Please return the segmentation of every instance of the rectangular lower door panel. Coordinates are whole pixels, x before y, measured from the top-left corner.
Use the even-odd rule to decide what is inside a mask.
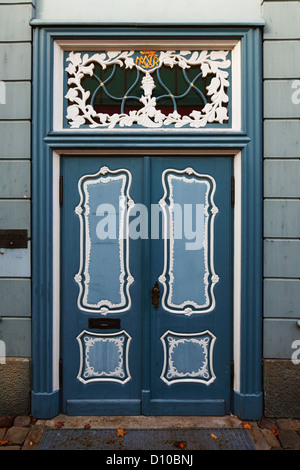
[[[137,416],[142,414],[141,407],[141,400],[124,400],[120,399],[114,400],[100,400],[90,399],[88,400],[68,400],[66,410],[67,414],[71,416],[92,416],[103,415],[118,416],[120,415],[125,416],[132,415]]]
[[[211,415],[222,416],[229,412],[226,406],[225,400],[163,400],[155,399],[148,402],[149,403],[143,402],[143,415],[156,416],[162,415],[173,416],[213,416]]]

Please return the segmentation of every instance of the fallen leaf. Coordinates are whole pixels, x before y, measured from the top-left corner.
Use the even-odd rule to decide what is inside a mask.
[[[0,440],[0,445],[5,445],[9,442],[7,440]]]
[[[59,429],[64,425],[64,423],[60,421],[59,421],[55,423],[55,427]]]
[[[118,428],[117,431],[117,437],[124,437],[126,433],[125,429],[123,428]]]
[[[113,435],[111,434],[108,436],[111,438],[113,438]]]
[[[244,429],[250,429],[250,430],[252,429],[252,425],[250,423],[246,422],[242,422],[242,425]]]
[[[178,447],[182,449],[186,447],[187,444],[186,441],[175,441],[174,444],[175,447]]]
[[[91,427],[90,424],[85,424],[84,429],[89,429]]]
[[[215,434],[211,433],[211,437],[214,439],[217,439],[217,436]]]
[[[277,429],[273,428],[271,430],[274,435],[277,436],[279,435],[279,433]]]

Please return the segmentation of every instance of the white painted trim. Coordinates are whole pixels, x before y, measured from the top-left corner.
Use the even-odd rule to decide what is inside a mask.
[[[57,39],[55,42],[60,49],[65,50],[73,50],[78,51],[83,49],[92,51],[99,50],[99,47],[109,50],[116,50],[120,48],[120,45],[124,46],[138,50],[143,49],[149,50],[153,48],[171,48],[185,46],[183,47],[204,48],[211,48],[213,45],[213,49],[220,50],[224,48],[231,50],[240,42],[236,39],[225,39],[217,40],[219,39],[196,40],[152,40],[154,39],[147,40],[143,39],[139,40],[132,39],[134,40],[127,39],[126,42],[120,42],[120,40],[95,40],[73,39]]]
[[[52,166],[53,170],[53,216],[53,285],[53,343],[52,351],[53,357],[53,391],[59,390],[59,368],[60,346],[60,215],[59,192],[60,164],[60,155],[53,151],[53,162]]]
[[[63,105],[64,95],[63,91],[64,67],[64,60],[63,62],[64,51],[88,50],[92,51],[101,48],[108,51],[113,50],[128,48],[144,49],[157,48],[163,49],[176,47],[180,49],[188,47],[192,48],[222,50],[226,48],[232,52],[231,65],[232,77],[231,75],[232,126],[229,128],[212,128],[208,126],[197,128],[155,128],[155,132],[162,134],[175,132],[180,134],[188,131],[191,134],[207,132],[214,134],[226,133],[241,130],[241,53],[240,40],[212,40],[195,41],[189,40],[176,41],[169,40],[163,41],[143,40],[139,41],[135,40],[128,40],[125,44],[119,41],[109,40],[105,41],[97,40],[58,40],[54,41],[53,101],[53,130],[62,132],[67,134],[75,132],[73,129],[63,127]],[[93,129],[88,127],[76,129],[77,133],[92,133],[97,135],[104,131],[109,134],[122,133],[132,133],[132,127],[125,128],[109,129],[106,127]],[[135,129],[135,132],[147,134],[153,132],[153,129],[145,128]]]
[[[124,330],[114,333],[109,333],[105,334],[90,332],[84,329],[76,338],[79,345],[80,355],[80,362],[79,371],[77,377],[78,380],[85,385],[89,383],[96,382],[116,382],[121,384],[125,384],[132,379],[129,368],[129,346],[132,339],[130,335]],[[122,358],[121,358],[124,363],[124,371],[126,371],[126,378],[123,380],[113,377],[108,376],[104,377],[96,377],[89,379],[84,379],[82,376],[83,369],[86,357],[84,357],[84,353],[82,345],[81,337],[85,335],[85,334],[91,337],[98,338],[106,339],[113,342],[113,338],[121,337],[123,335],[128,338],[125,347],[122,348]]]
[[[164,218],[164,266],[162,274],[159,277],[159,281],[163,286],[162,306],[167,311],[171,313],[188,315],[207,313],[211,311],[215,308],[215,303],[214,288],[219,279],[215,272],[214,265],[214,219],[218,211],[214,201],[214,196],[216,189],[216,181],[209,175],[197,173],[193,168],[189,167],[184,170],[178,170],[171,168],[164,170],[162,176],[162,184],[164,191],[163,197],[159,202],[163,212]],[[182,180],[189,183],[192,182],[204,183],[207,187],[205,207],[205,213],[206,217],[205,224],[204,247],[205,265],[205,273],[204,278],[206,303],[200,306],[193,300],[188,299],[180,305],[175,305],[172,301],[172,287],[174,279],[173,267],[174,255],[174,239],[172,235],[173,225],[173,218],[169,211],[173,203],[172,186],[169,179],[168,182],[169,191],[167,188],[166,177],[167,173],[181,175]],[[167,273],[169,276],[169,293],[167,297],[168,288],[166,278]],[[210,227],[210,240],[207,239],[208,227]],[[171,205],[166,205],[166,198],[170,199]],[[209,203],[211,206],[210,214],[208,214],[208,209]],[[208,294],[210,292],[211,300],[209,303]],[[204,181],[208,179],[209,183]],[[210,254],[208,258],[208,251]]]
[[[179,150],[175,148],[171,150],[161,149],[162,150],[148,149],[147,150],[141,149],[136,149],[132,150],[124,149],[119,149],[115,150],[109,149],[98,149],[85,149],[84,151],[81,149],[70,149],[56,150],[65,156],[83,155],[83,153],[86,155],[103,155],[107,156],[112,155],[125,156],[140,155],[145,156],[154,155],[170,155],[168,156],[177,155],[197,155],[218,156],[229,155],[233,156],[238,153],[236,149],[217,149],[213,150],[209,149],[195,149],[197,150],[190,149],[184,150],[186,149]]]
[[[241,117],[242,106],[241,93],[241,45],[239,41],[232,51],[232,56],[231,61],[232,65],[231,72],[231,81],[233,93],[231,98],[232,102],[232,130],[237,131],[241,130],[242,126]]]
[[[234,391],[240,391],[240,385],[241,369],[240,344],[241,338],[240,334],[241,322],[241,267],[242,257],[241,246],[242,186],[242,170],[241,166],[242,160],[242,152],[233,149],[215,150],[176,150],[159,151],[155,150],[148,150],[146,155],[182,155],[184,151],[184,155],[234,155],[235,193],[234,224],[234,261],[233,268],[234,272],[233,291],[233,347],[234,369]],[[60,271],[60,210],[58,198],[59,192],[59,168],[60,154],[72,156],[80,154],[93,155],[110,155],[118,153],[118,155],[145,155],[145,150],[120,150],[116,151],[99,149],[100,150],[88,150],[84,152],[81,150],[58,150],[53,153],[53,203],[53,235],[53,390],[57,390],[59,383],[59,351],[60,353],[59,341],[60,307],[59,309],[60,289],[59,277]]]
[[[169,330],[162,335],[160,339],[163,346],[164,356],[163,369],[160,377],[163,382],[170,386],[176,383],[183,383],[188,382],[201,383],[209,386],[216,378],[213,367],[213,352],[214,344],[217,338],[208,330],[202,332],[196,333],[180,333]],[[176,336],[181,339],[191,338],[208,334],[211,338],[211,343],[209,348],[207,352],[209,353],[207,358],[208,362],[207,366],[210,371],[211,377],[209,380],[206,380],[198,378],[180,378],[169,381],[165,376],[165,375],[170,358],[167,353],[168,353],[165,338],[169,335]],[[186,375],[189,376],[188,372]]]
[[[63,61],[64,53],[63,49],[62,49],[55,40],[53,50],[53,93],[53,130],[55,131],[59,130],[63,128],[63,98],[64,100],[62,73],[63,75]]]
[[[233,342],[234,380],[233,389],[238,392],[240,391],[241,363],[241,270],[242,256],[241,247],[242,225],[242,170],[241,165],[242,161],[242,153],[238,152],[235,156],[234,161],[235,191],[234,222],[234,249],[233,272]]]
[[[77,303],[79,310],[106,315],[110,313],[122,313],[128,311],[131,307],[130,285],[135,281],[130,271],[129,252],[129,235],[128,231],[130,212],[134,206],[134,202],[131,197],[130,193],[132,178],[131,172],[126,169],[111,170],[107,167],[103,165],[98,172],[93,175],[89,174],[82,176],[78,182],[78,190],[80,197],[79,205],[75,209],[75,213],[79,216],[80,224],[80,263],[79,270],[74,278],[79,287],[79,293]],[[89,290],[89,271],[91,242],[89,232],[89,220],[87,210],[89,212],[89,204],[87,186],[93,184],[105,183],[105,184],[118,179],[123,181],[121,191],[120,200],[124,201],[123,206],[120,206],[121,215],[119,233],[119,244],[118,248],[120,265],[120,271],[119,276],[120,284],[120,288],[119,292],[121,301],[117,304],[113,303],[107,299],[102,299],[96,304],[89,304],[87,299]],[[82,283],[82,275],[85,274],[85,281]],[[87,211],[83,216],[83,206]],[[126,257],[124,257],[124,247],[126,247]],[[123,189],[127,186],[126,194]]]

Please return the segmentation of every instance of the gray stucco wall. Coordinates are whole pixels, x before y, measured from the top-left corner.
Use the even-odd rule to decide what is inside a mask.
[[[172,2],[171,12],[167,9],[168,2],[164,0],[155,1],[143,8],[134,0],[126,3],[115,1],[109,3],[97,0],[87,0],[82,18],[82,2],[71,0],[4,1],[0,0],[0,85],[4,84],[5,94],[0,95],[0,228],[18,228],[27,229],[30,237],[31,219],[30,156],[32,30],[29,25],[30,19],[35,16],[44,20],[95,21],[122,21],[151,22],[194,21],[199,16],[200,21],[246,21],[261,17],[266,21],[263,46],[264,58],[264,272],[263,337],[265,407],[266,415],[300,417],[299,377],[300,366],[291,362],[294,342],[300,340],[300,330],[296,322],[300,317],[300,175],[300,1],[229,0],[223,8],[224,2],[216,0],[210,2],[192,0],[182,16],[182,2]],[[6,364],[0,364],[0,383],[13,384],[19,379],[12,400],[7,402],[7,387],[0,387],[0,413],[12,412],[17,408],[27,412],[29,405],[31,342],[30,257],[30,242],[27,250],[0,250],[0,341],[4,341],[7,355]]]
[[[264,307],[264,340],[263,345],[264,367],[265,413],[270,416],[300,416],[300,365],[292,363],[292,354],[299,350],[300,329],[297,325],[300,315],[300,152],[300,1],[264,1],[263,14],[266,23],[263,48],[264,56]]]
[[[291,358],[291,342],[300,338],[300,332],[295,320],[300,318],[299,303],[300,283],[299,279],[300,269],[300,183],[300,152],[299,148],[300,128],[300,93],[296,93],[300,86],[296,83],[300,76],[300,2],[265,2],[264,15],[266,22],[264,37],[264,194],[264,271],[265,275],[264,288],[264,358]],[[298,17],[298,23],[293,21]]]
[[[2,93],[0,97],[0,229],[26,229],[30,238],[31,222],[31,191],[30,184],[31,166],[30,162],[31,154],[30,142],[31,128],[31,81],[32,33],[29,22],[33,15],[33,5],[31,1],[0,1],[0,79],[2,83]],[[0,248],[0,339],[4,344],[6,358],[0,362],[0,413],[14,412],[19,413],[29,410],[31,339],[31,277],[30,241],[28,248],[11,250]]]

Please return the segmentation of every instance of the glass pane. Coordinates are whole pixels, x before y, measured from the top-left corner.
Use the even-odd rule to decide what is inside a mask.
[[[65,96],[67,100],[67,119],[72,128],[87,125],[94,127],[151,127],[156,128],[164,126],[173,127],[203,127],[208,124],[223,124],[229,121],[230,112],[228,91],[230,86],[229,77],[231,62],[229,58],[231,52],[225,51],[121,51],[108,52],[102,51],[98,53],[71,53],[66,57],[68,78],[68,90]]]

